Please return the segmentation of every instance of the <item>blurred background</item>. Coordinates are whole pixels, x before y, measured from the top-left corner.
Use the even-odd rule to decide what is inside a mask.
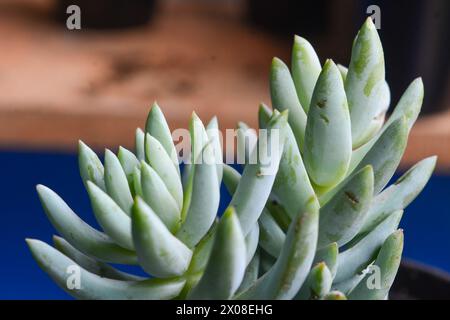
[[[222,129],[231,128],[241,119],[256,128],[258,102],[269,103],[268,76],[271,57],[277,56],[288,62],[294,33],[307,38],[315,48],[322,62],[329,58],[348,66],[352,41],[364,19],[374,13],[373,8],[379,8],[379,32],[385,50],[386,74],[392,93],[391,106],[395,104],[410,82],[419,75],[423,77],[426,93],[422,114],[411,134],[401,171],[432,153],[439,156],[437,171],[424,191],[408,209],[402,223],[406,235],[405,256],[450,272],[450,87],[449,70],[450,0],[398,0],[394,1],[336,0],[91,0],[1,0],[0,5],[0,143],[1,193],[0,214],[4,217],[0,238],[3,247],[0,269],[0,299],[23,298],[27,299],[68,298],[35,264],[25,245],[24,237],[33,237],[49,242],[54,231],[41,209],[35,190],[36,183],[42,183],[57,191],[80,216],[96,226],[79,176],[76,155],[77,140],[81,139],[101,154],[106,146],[116,150],[119,144],[132,149],[135,127],[142,127],[152,102],[158,100],[172,129],[186,127],[193,109],[204,121],[217,114]],[[68,29],[67,20],[71,15],[67,8],[75,3],[81,10],[81,29]],[[224,191],[222,208],[230,197]]]

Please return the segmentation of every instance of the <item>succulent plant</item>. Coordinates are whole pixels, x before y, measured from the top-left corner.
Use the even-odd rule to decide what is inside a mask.
[[[92,210],[103,232],[96,230],[80,219],[56,193],[47,187],[38,184],[37,189],[43,208],[52,224],[62,237],[54,236],[54,247],[38,240],[27,240],[33,256],[41,267],[53,278],[56,283],[74,297],[84,299],[169,299],[173,298],[226,299],[233,297],[241,282],[246,268],[257,248],[259,236],[258,218],[267,200],[276,175],[262,175],[261,157],[244,171],[240,184],[241,192],[235,194],[229,206],[221,218],[217,220],[223,167],[222,152],[217,119],[213,118],[206,127],[195,113],[191,117],[189,132],[190,140],[190,162],[186,164],[181,175],[176,150],[169,127],[160,108],[155,104],[150,111],[144,131],[136,129],[136,153],[120,147],[117,156],[110,150],[106,150],[103,164],[95,153],[83,142],[79,141],[79,170],[91,202]],[[149,276],[144,278],[120,271],[109,264],[140,265]],[[277,130],[287,125],[287,112],[272,117],[267,126]],[[67,285],[74,265],[79,271],[80,287]],[[258,149],[267,149],[267,140],[258,141]],[[277,168],[282,153],[273,159]]]
[[[155,104],[150,111],[144,131],[137,129],[135,153],[121,147],[116,155],[107,149],[103,163],[85,143],[79,142],[79,162],[80,174],[87,190],[94,214],[104,232],[96,230],[81,220],[55,192],[39,184],[37,189],[43,207],[50,221],[62,237],[54,236],[54,247],[38,240],[27,240],[33,256],[41,267],[65,290],[76,298],[89,299],[344,299],[382,299],[386,297],[398,269],[403,247],[403,232],[397,228],[404,209],[422,190],[432,173],[437,158],[431,157],[418,163],[392,185],[385,188],[397,168],[405,148],[409,132],[419,113],[423,96],[423,87],[420,79],[415,80],[405,92],[388,120],[383,122],[389,103],[389,89],[384,78],[384,60],[380,41],[372,21],[368,19],[356,37],[348,70],[327,60],[322,67],[311,45],[301,37],[295,37],[291,70],[279,59],[273,59],[270,81],[273,110],[261,104],[258,115],[259,125],[269,135],[276,132],[281,153],[268,152],[272,147],[259,131],[254,148],[246,140],[249,135],[238,133],[238,147],[245,150],[245,159],[257,159],[245,164],[242,174],[222,162],[222,148],[218,133],[218,121],[214,117],[205,128],[195,113],[190,120],[190,162],[181,173],[176,150],[169,127],[159,107]],[[217,219],[222,179],[232,196],[231,202],[221,217]],[[110,264],[140,265],[150,276],[143,278],[118,270]],[[73,288],[67,284],[73,265],[79,269],[80,285]],[[380,278],[371,286],[369,268],[378,268]],[[277,170],[271,173],[264,172],[268,160]],[[239,123],[238,129],[249,129],[245,123]]]
[[[272,191],[258,222],[260,226],[259,248],[253,261],[255,270],[252,279],[239,296],[251,299],[293,298],[300,299],[383,299],[387,296],[398,269],[403,247],[403,231],[397,229],[405,207],[421,192],[431,175],[436,163],[435,155],[420,161],[390,186],[385,188],[398,166],[406,146],[409,132],[420,111],[423,97],[423,85],[420,77],[411,83],[386,122],[384,118],[390,102],[390,93],[385,78],[383,50],[374,23],[368,18],[354,40],[351,59],[348,69],[327,59],[322,67],[311,43],[301,37],[295,36],[292,53],[291,70],[278,57],[272,60],[270,86],[273,111],[262,103],[258,113],[259,128],[265,128],[271,116],[289,111],[288,124],[284,130],[285,141],[283,153]],[[239,172],[225,165],[224,182],[232,194],[239,182]],[[296,228],[307,229],[299,239],[292,235]],[[246,124],[239,123],[239,128],[247,128]],[[242,133],[241,140],[247,139]]]

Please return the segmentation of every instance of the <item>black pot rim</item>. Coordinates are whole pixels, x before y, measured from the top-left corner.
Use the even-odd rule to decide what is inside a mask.
[[[398,274],[391,291],[390,298],[396,300],[412,299],[437,300],[446,300],[450,299],[450,274],[435,267],[431,266],[409,259],[402,259],[401,265]]]
[[[414,268],[421,271],[422,272],[427,273],[431,275],[436,278],[440,279],[445,282],[449,282],[450,284],[450,274],[443,270],[434,266],[431,266],[427,264],[411,259],[407,258],[403,258],[402,261],[402,266],[409,268]]]

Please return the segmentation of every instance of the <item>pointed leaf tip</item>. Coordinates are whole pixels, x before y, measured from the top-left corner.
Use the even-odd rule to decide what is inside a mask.
[[[245,239],[234,207],[229,206],[222,217],[219,223],[210,257],[204,273],[200,281],[191,294],[189,298],[194,299],[227,299],[231,298],[238,288],[244,276],[246,264],[246,248]]]
[[[347,100],[341,75],[337,67],[332,60],[327,60],[320,74],[312,96],[306,124],[304,153],[305,165],[312,180],[318,185],[324,187],[329,187],[337,184],[344,178],[349,166],[352,153],[351,123]]]

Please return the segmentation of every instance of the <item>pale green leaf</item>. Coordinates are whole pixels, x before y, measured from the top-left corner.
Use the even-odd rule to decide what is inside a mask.
[[[163,181],[152,167],[151,167],[143,161],[141,163],[141,176],[142,196],[145,201],[152,209],[171,232],[175,232],[179,227],[181,222],[180,209],[172,195],[171,195]]]
[[[135,167],[139,166],[139,161],[135,155],[130,151],[125,148],[121,147],[119,147],[118,155],[117,156],[119,160],[126,175],[130,188],[133,184],[133,176]]]
[[[340,246],[344,245],[354,237],[359,231],[364,221],[372,200],[374,179],[373,171],[371,166],[366,166],[353,176],[325,206],[320,209],[319,236],[318,247],[321,248],[335,242]]]
[[[383,133],[374,145],[355,169],[355,172],[370,164],[373,168],[374,176],[374,194],[378,194],[387,184],[394,174],[400,162],[407,144],[408,132],[407,124],[405,118],[400,118],[392,123]]]
[[[258,111],[258,119],[259,129],[265,129],[267,126],[268,122],[269,122],[272,115],[272,111],[266,104],[262,103],[260,103]]]
[[[179,166],[177,154],[173,141],[170,129],[162,112],[160,108],[155,101],[148,115],[145,128],[146,133],[148,133],[153,137],[160,142],[169,157],[172,161],[179,175]]]
[[[79,265],[86,270],[99,276],[105,278],[128,281],[144,280],[145,278],[137,276],[132,274],[126,273],[112,267],[106,263],[96,260],[84,254],[75,248],[71,245],[64,239],[57,236],[53,236],[53,241],[55,248],[69,258],[75,261]]]
[[[139,161],[144,160],[145,160],[145,133],[139,128],[136,129],[135,138],[135,149],[136,155]]]
[[[212,143],[214,151],[214,156],[216,160],[217,171],[218,179],[218,183],[220,184],[222,180],[223,170],[223,158],[221,138],[217,117],[213,117],[208,124],[206,128],[207,133],[209,141]]]
[[[251,230],[247,235],[245,238],[247,258],[246,259],[246,266],[249,264],[253,257],[258,247],[259,240],[260,236],[260,229],[258,224],[256,223]]]
[[[235,207],[237,213],[245,236],[246,236],[259,217],[270,194],[275,178],[284,145],[284,133],[283,128],[286,126],[287,116],[286,112],[273,117],[269,123],[267,134],[267,139],[262,139],[260,134],[257,146],[253,151],[258,153],[257,159],[257,163],[246,165],[236,191],[233,196],[230,205]]]
[[[381,127],[380,118],[383,118],[387,107],[386,102],[390,102],[385,98],[386,94],[384,59],[383,49],[377,32],[370,16],[359,31],[353,44],[352,53],[345,85],[350,113],[352,128],[353,148],[357,148],[371,139]]]
[[[308,114],[308,112],[310,105],[312,94],[321,70],[321,65],[318,56],[309,42],[305,39],[295,35],[292,53],[292,60],[291,62],[292,76],[296,89],[297,95],[306,114]]]
[[[237,297],[240,299],[291,299],[295,296],[307,277],[314,258],[318,233],[318,212],[311,211],[311,212],[300,213],[296,219],[291,224],[282,250],[278,258],[272,268],[252,286]]]
[[[208,231],[215,219],[219,205],[220,199],[220,188],[217,179],[217,171],[214,158],[214,152],[211,144],[207,144],[204,148],[203,152],[198,156],[203,158],[203,160],[196,160],[197,163],[192,166],[193,176],[191,197],[185,220],[177,233],[177,237],[189,247],[194,247]]]
[[[57,250],[43,242],[38,240],[28,239],[27,242],[34,258],[42,269],[64,290],[72,296],[79,299],[100,300],[150,300],[171,299],[177,296],[182,289],[185,282],[183,278],[161,279],[153,279],[138,281],[121,281],[102,277],[88,271],[79,266],[80,273],[81,285],[79,289],[69,289],[67,284],[72,273],[66,272],[74,267],[78,267],[78,264]]]
[[[406,208],[418,195],[423,189],[430,178],[435,166],[437,158],[436,156],[432,156],[421,161],[415,165],[403,175],[393,184],[387,188],[373,199],[369,210],[364,221],[364,223],[360,231],[361,233],[369,231],[385,218],[389,214],[396,210],[400,210]]]
[[[295,299],[299,300],[314,299],[318,299],[326,295],[330,291],[332,283],[332,275],[327,265],[323,262],[319,262],[312,268],[308,276],[303,285],[295,297]]]
[[[368,273],[351,292],[348,297],[350,300],[383,300],[387,295],[393,283],[399,267],[400,265],[401,257],[403,249],[403,230],[398,230],[387,238],[382,247],[373,266],[378,267],[379,274],[376,275],[380,277],[378,280],[379,283],[375,283],[375,280],[371,281],[372,274]],[[380,287],[375,286],[380,284]]]
[[[285,131],[286,138],[282,156],[280,161],[279,168],[274,184],[272,192],[277,201],[284,207],[291,219],[295,217],[300,212],[313,203],[319,208],[319,204],[305,167],[298,147],[296,143],[295,138],[291,129],[288,124]]]
[[[258,220],[260,228],[260,238],[259,243],[262,248],[271,255],[276,258],[280,253],[284,244],[286,236],[282,229],[280,228],[275,220],[269,212],[265,209],[264,209],[259,220]]]
[[[126,214],[131,215],[131,208],[133,204],[133,199],[126,175],[121,165],[119,160],[114,153],[107,149],[105,152],[105,172],[104,172],[106,188],[107,192],[110,196],[119,206]]]
[[[106,189],[104,179],[104,169],[103,165],[98,157],[96,153],[80,140],[79,139],[78,146],[78,160],[80,175],[84,184],[86,188],[87,181],[91,181],[104,190]]]
[[[182,208],[183,202],[183,191],[180,176],[171,159],[159,141],[153,137],[149,134],[146,134],[145,148],[146,156],[147,161],[150,165],[156,172],[165,184],[168,190],[175,200],[179,208]]]
[[[318,79],[312,98],[306,126],[304,155],[305,165],[310,177],[317,185],[326,187],[336,185],[345,177],[349,164],[352,152],[351,131],[350,119],[344,87],[339,71],[336,66],[331,60],[327,60]]]
[[[85,254],[96,259],[107,262],[126,264],[137,264],[137,258],[134,252],[123,248],[119,246],[105,234],[93,228],[80,219],[62,199],[54,192],[50,189],[42,185],[38,185],[37,190],[42,205],[48,218],[57,231],[73,246]]]
[[[339,253],[339,248],[337,244],[338,243],[332,243],[327,246],[321,249],[317,250],[314,259],[313,264],[316,264],[320,262],[325,262],[331,273],[333,278],[335,277],[337,269],[337,261]]]
[[[375,258],[383,243],[389,235],[397,229],[401,217],[404,212],[400,210],[391,214],[369,233],[363,238],[351,247],[340,254],[338,260],[338,267],[335,279],[336,283],[346,280],[356,275],[364,270]]]
[[[204,273],[201,279],[189,296],[190,299],[230,299],[239,287],[243,278],[246,266],[246,248],[245,239],[238,219],[236,213],[232,207],[228,207],[220,221],[217,229],[211,254]]]
[[[132,233],[133,239],[140,264],[146,272],[153,276],[163,278],[168,278],[184,274],[188,268],[192,255],[192,251],[173,235],[170,232],[164,224],[153,211],[141,198],[137,197],[133,206],[132,219]]]
[[[134,247],[131,234],[131,219],[115,202],[111,197],[93,183],[88,180],[87,188],[91,203],[96,219],[106,234],[112,238],[116,243],[125,248],[130,250],[134,250]]]
[[[272,104],[272,107],[281,111],[289,110],[289,124],[293,132],[300,150],[302,151],[307,118],[298,98],[292,78],[288,68],[280,59],[274,58],[272,62],[270,78],[270,88]]]

